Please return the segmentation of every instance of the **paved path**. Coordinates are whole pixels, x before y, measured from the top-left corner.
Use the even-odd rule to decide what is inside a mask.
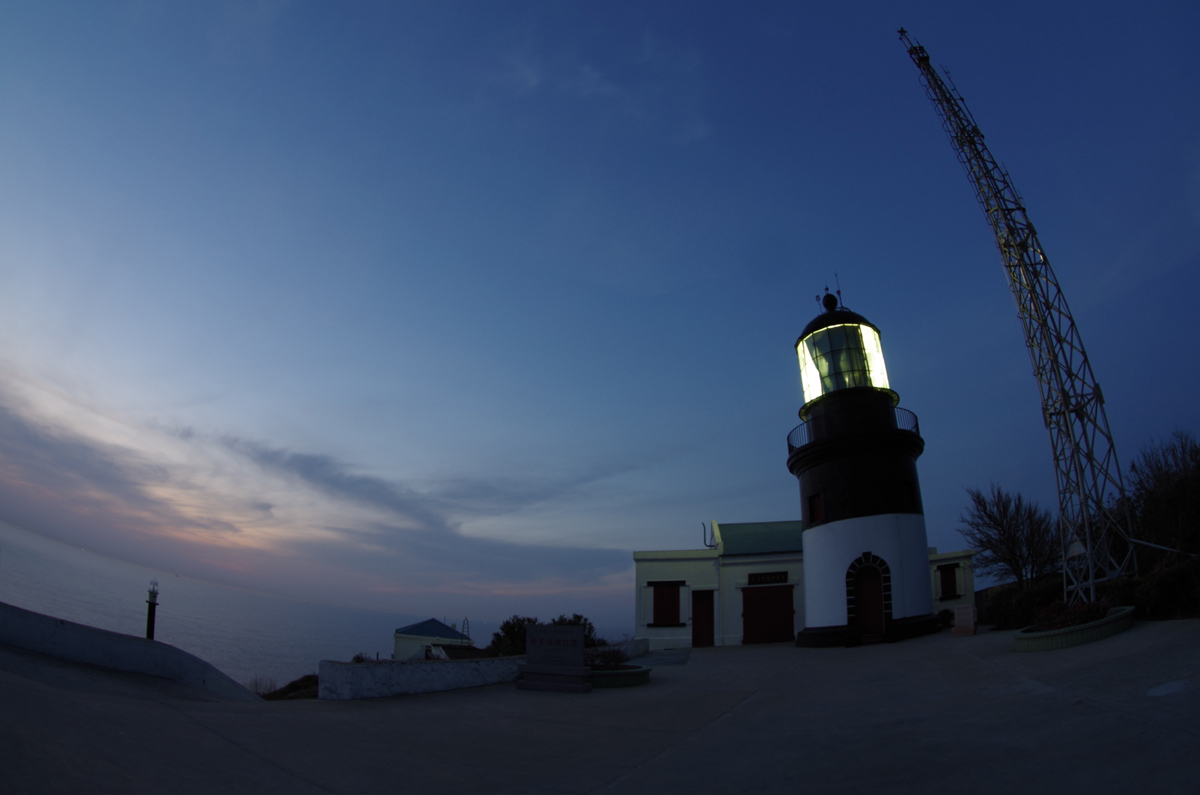
[[[1014,654],[1006,632],[957,639],[946,633],[896,644],[852,649],[800,649],[784,645],[694,650],[685,665],[660,665],[648,686],[575,695],[518,691],[510,684],[453,692],[355,702],[228,703],[155,678],[105,672],[0,647],[0,790],[4,793],[369,793],[404,792],[625,793],[775,792],[850,793],[1200,793],[1200,621],[1146,623],[1098,644],[1042,654]]]

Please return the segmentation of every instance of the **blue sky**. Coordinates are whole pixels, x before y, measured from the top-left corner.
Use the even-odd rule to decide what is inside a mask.
[[[846,303],[880,327],[892,385],[920,419],[927,446],[920,467],[931,545],[956,549],[965,487],[997,483],[1054,506],[1051,454],[1023,337],[988,228],[895,31],[903,24],[953,75],[998,157],[1008,166],[1064,288],[1102,387],[1123,464],[1152,439],[1200,426],[1193,300],[1200,286],[1200,10],[1192,3],[844,3],[173,3],[0,5],[0,519],[97,552],[220,582],[407,613],[495,618],[577,611],[632,625],[632,550],[698,546],[701,523],[793,519],[800,511],[784,443],[802,400],[793,343],[837,273]]]

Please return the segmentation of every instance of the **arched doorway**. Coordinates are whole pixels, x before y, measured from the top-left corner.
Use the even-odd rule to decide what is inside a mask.
[[[891,586],[890,567],[882,558],[869,552],[865,552],[850,565],[846,573],[847,623],[860,642],[879,642],[883,639],[891,619]]]

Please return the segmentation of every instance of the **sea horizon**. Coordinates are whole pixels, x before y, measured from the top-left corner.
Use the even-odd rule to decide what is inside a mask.
[[[73,546],[5,522],[0,522],[0,601],[27,610],[89,626],[144,638],[148,591],[152,580],[158,581],[159,597],[154,638],[201,658],[244,685],[254,680],[269,680],[280,686],[307,674],[316,673],[320,659],[350,660],[355,654],[390,659],[395,629],[433,617],[460,628],[464,617],[433,616],[336,605],[290,598],[201,580],[162,569],[131,563]],[[497,627],[494,622],[470,621],[473,644],[484,647]]]

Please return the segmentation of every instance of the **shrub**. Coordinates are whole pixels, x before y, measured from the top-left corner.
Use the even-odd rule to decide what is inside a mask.
[[[1158,572],[1145,579],[1135,591],[1135,603],[1143,617],[1154,620],[1195,617],[1200,617],[1200,559],[1193,559],[1188,562],[1176,565]]]
[[[995,625],[995,629],[1019,629],[1033,624],[1039,611],[1063,598],[1063,587],[1061,577],[1054,575],[1032,582],[1028,582],[1023,590],[1015,584],[1000,586],[990,589],[987,601],[987,620]]]
[[[954,612],[948,609],[942,609],[937,613],[937,617],[943,629],[953,627],[955,623],[955,619]]]
[[[595,628],[591,621],[581,614],[574,614],[569,618],[564,614],[550,621],[550,625],[582,625],[584,628],[584,647],[588,648],[607,645],[607,641],[597,637]]]
[[[526,653],[526,639],[528,625],[540,623],[536,617],[514,615],[503,622],[486,649],[492,656],[505,656],[522,655]],[[552,625],[581,625],[584,629],[584,647],[589,648],[607,645],[607,641],[597,637],[595,628],[591,621],[581,614],[574,614],[570,617],[562,614],[548,623]]]
[[[486,650],[497,656],[513,656],[525,654],[527,629],[528,625],[538,623],[538,618],[521,616],[515,614],[503,622],[497,632],[493,633],[492,639]]]
[[[1045,631],[1076,626],[1098,620],[1105,617],[1110,607],[1108,601],[1100,600],[1095,602],[1077,602],[1069,606],[1065,602],[1059,601],[1044,607],[1038,611],[1032,627],[1033,631]]]
[[[1133,577],[1124,577],[1114,580],[1108,580],[1096,584],[1097,597],[1107,602],[1112,606],[1137,606],[1136,591],[1143,583],[1144,579]],[[1140,609],[1137,614],[1141,616]]]
[[[277,685],[274,679],[262,676],[255,676],[246,685],[247,689],[261,697],[276,690]]]
[[[262,694],[263,700],[283,700],[314,699],[318,698],[319,683],[318,674],[309,674],[293,681],[278,690]]]

